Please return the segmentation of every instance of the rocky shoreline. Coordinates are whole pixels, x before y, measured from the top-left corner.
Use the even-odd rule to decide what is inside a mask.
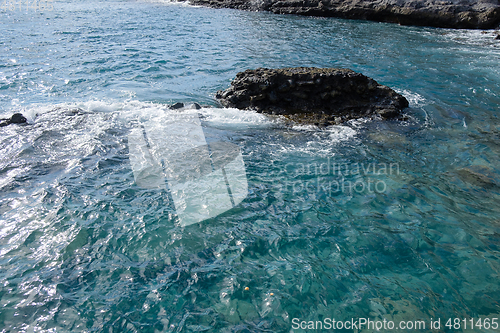
[[[378,117],[384,119],[396,118],[401,116],[401,111],[408,106],[408,101],[402,96],[387,86],[381,85],[374,80],[361,74],[348,69],[303,67],[275,69],[259,68],[238,73],[228,89],[217,92],[216,97],[223,106],[244,109],[255,110],[262,113],[284,116],[288,119],[298,122],[324,126],[341,123],[351,119],[367,117]]]
[[[426,26],[444,28],[473,29],[494,29],[500,26],[500,2],[496,0],[481,0],[477,1],[465,0],[448,0],[444,1],[434,0],[302,0],[187,0],[190,4],[219,8],[230,8],[254,11],[267,11],[279,14],[292,14],[308,16],[331,17],[367,20],[396,23],[404,25]]]

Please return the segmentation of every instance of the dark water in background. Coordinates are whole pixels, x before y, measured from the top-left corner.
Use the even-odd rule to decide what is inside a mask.
[[[190,7],[157,2],[55,2],[53,12],[0,11],[0,110],[6,116],[21,110],[32,125],[0,128],[0,332],[102,332],[290,332],[293,318],[308,320],[366,318],[392,321],[500,317],[499,255],[500,237],[500,122],[497,114],[500,102],[500,44],[490,33],[407,27],[379,23],[308,18]],[[205,108],[200,111],[206,136],[238,144],[243,152],[250,194],[239,206],[211,220],[183,228],[178,225],[168,192],[142,189],[136,185],[128,159],[127,133],[135,119],[160,119],[169,115],[167,104],[180,101],[216,106],[212,99],[216,90],[225,89],[238,71],[259,67],[307,66],[352,68],[403,93],[410,101],[408,122],[357,121],[324,129],[302,126],[286,127],[278,120],[230,109]]]

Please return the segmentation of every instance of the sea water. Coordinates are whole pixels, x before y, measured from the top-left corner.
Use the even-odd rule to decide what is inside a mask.
[[[28,124],[0,128],[0,332],[300,332],[312,322],[319,331],[326,331],[331,320],[357,322],[359,327],[341,327],[346,332],[373,332],[377,327],[359,326],[360,317],[375,322],[411,323],[423,321],[428,332],[439,319],[442,331],[459,331],[480,319],[490,326],[474,327],[474,331],[495,331],[491,323],[500,316],[500,164],[500,119],[500,43],[493,32],[407,27],[383,23],[289,16],[194,7],[162,1],[67,1],[47,1],[43,10],[19,5],[0,9],[0,113],[3,119],[18,111],[28,117]],[[136,183],[130,160],[129,135],[138,122],[167,120],[175,112],[167,106],[177,102],[202,104],[203,109],[196,111],[207,140],[227,142],[240,147],[249,191],[243,201],[220,215],[186,226],[179,224],[175,205],[168,190],[143,188]],[[410,102],[405,121],[358,120],[324,128],[288,124],[284,121],[252,112],[220,108],[214,100],[215,91],[227,88],[237,72],[250,68],[292,66],[341,67],[356,70],[403,94]],[[458,319],[460,328],[444,325]]]

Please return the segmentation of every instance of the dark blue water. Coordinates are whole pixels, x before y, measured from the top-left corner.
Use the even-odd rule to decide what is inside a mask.
[[[500,164],[500,118],[500,45],[492,32],[416,28],[369,22],[309,18],[191,7],[176,4],[141,1],[101,2],[53,2],[54,11],[0,10],[0,112],[3,117],[19,111],[26,115],[30,125],[0,127],[0,332],[291,332],[294,318],[309,320],[365,318],[391,321],[425,320],[429,332],[429,320],[441,318],[441,331],[458,331],[443,326],[449,318],[500,318]],[[168,192],[137,187],[129,160],[128,133],[137,120],[169,119],[169,103],[196,102],[208,106],[199,111],[206,136],[231,142],[241,147],[249,186],[248,197],[235,208],[207,221],[181,228]],[[407,122],[361,120],[321,129],[309,126],[287,126],[284,122],[250,112],[218,108],[213,98],[217,90],[226,88],[237,72],[258,67],[306,66],[351,68],[399,91],[410,100]],[[496,331],[475,327],[473,331]]]

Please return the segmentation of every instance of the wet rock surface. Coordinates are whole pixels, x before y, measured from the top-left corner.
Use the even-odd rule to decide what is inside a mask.
[[[487,189],[496,188],[498,187],[498,183],[496,179],[496,176],[493,171],[489,168],[485,166],[477,165],[456,169],[454,172],[458,177],[458,179],[470,185]]]
[[[0,127],[9,126],[7,125],[14,124],[23,124],[27,122],[27,119],[20,113],[16,113],[12,115],[11,118],[4,119],[0,119]]]
[[[238,73],[228,89],[217,92],[216,97],[223,106],[241,109],[249,109],[268,114],[283,115],[292,120],[300,122],[321,125],[339,124],[347,120],[364,117],[377,116],[387,119],[399,117],[403,109],[408,106],[408,102],[404,97],[388,87],[381,85],[374,80],[361,74],[348,69],[299,67],[295,68],[270,69],[261,68]]]
[[[500,23],[500,5],[498,0],[482,0],[478,1],[462,0],[450,0],[446,1],[432,0],[378,0],[374,1],[368,0],[263,0],[259,1],[251,0],[188,0],[191,4],[207,6],[217,8],[231,8],[255,11],[268,11],[279,14],[293,14],[309,16],[337,17],[351,19],[361,19],[377,21],[398,23],[404,25],[412,25],[451,28],[482,29],[490,29],[498,27]]]

